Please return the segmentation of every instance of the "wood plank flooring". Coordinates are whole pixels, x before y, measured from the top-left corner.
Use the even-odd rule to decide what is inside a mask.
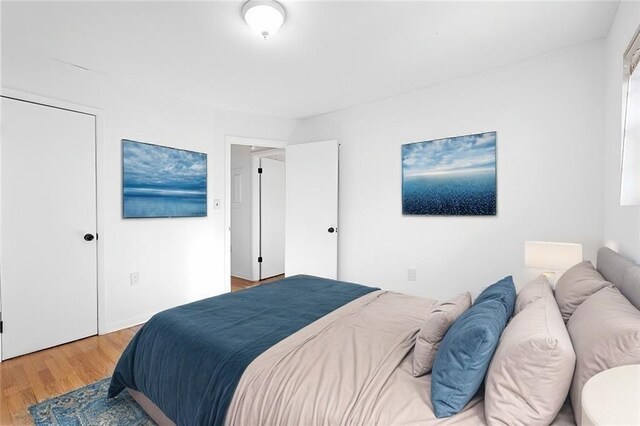
[[[28,411],[29,406],[87,385],[110,376],[123,350],[141,326],[137,326],[100,336],[91,337],[8,360],[0,363],[0,425],[32,425],[33,421]]]
[[[253,287],[259,285],[266,283],[280,280],[284,278],[284,274],[276,276],[264,280],[258,281],[251,281],[240,278],[239,277],[231,276],[231,288],[233,292],[247,288]]]
[[[122,352],[128,343],[141,326],[137,326],[100,336],[95,336],[15,358],[0,363],[0,425],[32,425],[33,421],[28,411],[29,406],[87,385],[110,376]],[[236,291],[284,278],[284,274],[261,281],[254,282],[232,277],[232,291]]]

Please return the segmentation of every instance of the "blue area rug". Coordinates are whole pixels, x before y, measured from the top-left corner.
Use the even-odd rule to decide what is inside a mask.
[[[116,426],[143,425],[156,425],[131,397],[127,392],[123,392],[115,398],[107,400],[107,393],[110,382],[110,377],[87,386],[29,407],[31,415],[36,425],[73,425],[85,426],[103,425]]]

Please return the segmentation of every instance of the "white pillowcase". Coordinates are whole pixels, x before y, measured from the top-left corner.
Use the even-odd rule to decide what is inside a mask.
[[[632,364],[640,364],[640,311],[633,306],[615,287],[606,287],[593,295],[580,305],[569,321],[567,327],[573,343],[577,357],[575,373],[571,387],[571,400],[577,424],[581,424],[581,397],[583,388],[587,381],[596,374],[607,369]]]
[[[413,365],[412,374],[416,377],[429,373],[432,368],[436,354],[442,340],[450,327],[460,315],[466,311],[471,305],[471,296],[469,292],[465,292],[446,302],[436,304],[430,311],[417,336],[414,351]]]
[[[565,322],[567,322],[578,307],[588,298],[603,288],[613,284],[607,282],[588,260],[574,266],[565,272],[558,281],[555,288],[555,297],[559,308]]]
[[[550,285],[547,280],[538,278],[525,286],[517,296],[516,304],[520,309],[504,330],[488,371],[486,379],[484,408],[487,422],[491,425],[534,425],[550,424],[560,410],[567,396],[571,384],[576,358],[570,338],[557,305]]]

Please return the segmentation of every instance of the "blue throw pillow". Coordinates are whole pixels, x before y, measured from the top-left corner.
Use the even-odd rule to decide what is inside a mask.
[[[507,312],[507,319],[511,318],[515,306],[516,294],[515,286],[512,277],[508,276],[489,286],[484,290],[481,293],[475,300],[474,305],[481,303],[487,300],[499,300],[504,305]]]
[[[437,418],[447,417],[459,413],[476,393],[484,380],[489,364],[508,320],[511,316],[515,302],[515,287],[510,276],[509,277],[487,288],[476,301],[450,328],[444,338],[436,355],[432,371],[431,394],[432,403]]]

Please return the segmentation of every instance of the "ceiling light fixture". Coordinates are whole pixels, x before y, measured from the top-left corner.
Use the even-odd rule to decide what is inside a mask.
[[[285,11],[282,5],[274,0],[249,0],[242,6],[242,15],[249,26],[266,40],[267,37],[277,32],[283,23],[285,18]]]

